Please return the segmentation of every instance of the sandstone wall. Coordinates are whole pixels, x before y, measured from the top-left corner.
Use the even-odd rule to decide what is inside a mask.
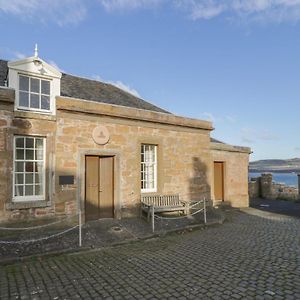
[[[140,162],[141,144],[155,144],[158,148],[158,179],[157,194],[179,194],[182,200],[213,199],[213,161],[225,161],[225,200],[230,202],[234,206],[248,206],[247,174],[249,149],[239,149],[229,146],[222,149],[218,146],[211,148],[210,135],[212,127],[210,122],[178,117],[177,116],[74,99],[57,97],[57,111],[55,116],[44,115],[35,113],[14,111],[14,98],[11,90],[4,91],[0,90],[0,200],[0,221],[10,221],[42,217],[53,217],[69,215],[75,215],[79,207],[84,214],[85,182],[85,155],[114,156],[115,168],[114,188],[115,214],[116,218],[134,216],[139,213],[141,191],[140,176]],[[31,135],[46,137],[46,199],[42,201],[26,202],[12,202],[13,140],[13,135]],[[110,137],[109,142],[105,145],[97,145],[92,138],[92,131],[99,125],[103,125],[108,129]],[[59,184],[59,178],[66,175],[75,177],[73,184],[63,185]]]
[[[8,111],[0,110],[0,155],[1,159],[0,168],[1,175],[0,184],[0,220],[18,220],[44,216],[51,216],[55,214],[52,198],[54,192],[51,188],[53,169],[54,171],[53,160],[54,138],[56,130],[56,125],[55,118],[46,116],[38,116],[34,114]],[[46,190],[46,199],[42,201],[20,202],[12,202],[13,192],[12,182],[13,166],[13,139],[14,135],[29,135],[46,137],[46,175],[45,182],[50,188]]]
[[[209,122],[194,120],[139,110],[115,107],[107,105],[70,99],[58,99],[56,116],[51,116],[26,112],[18,112],[13,109],[14,102],[12,97],[2,99],[0,94],[0,155],[1,159],[0,168],[1,175],[0,182],[0,221],[11,221],[41,217],[51,217],[76,214],[79,205],[84,213],[84,192],[85,168],[84,159],[85,155],[115,155],[115,213],[116,217],[124,217],[137,215],[140,203],[140,161],[141,143],[158,144],[158,194],[171,194],[178,193],[183,200],[199,199],[204,196],[210,200],[210,168],[211,156],[209,147],[211,126]],[[12,202],[13,140],[13,135],[34,135],[46,137],[46,201],[22,202]],[[103,146],[95,144],[92,138],[92,130],[99,125],[106,126],[110,134],[109,143]],[[63,175],[72,175],[75,179],[74,184],[68,185],[59,185],[59,178]]]
[[[97,155],[115,155],[115,161],[118,165],[115,177],[115,182],[118,187],[115,196],[116,217],[137,215],[140,205],[140,163],[141,143],[156,144],[158,148],[158,194],[179,194],[181,199],[187,201],[205,197],[210,200],[210,165],[209,136],[207,131],[145,123],[138,124],[134,121],[118,120],[108,117],[77,114],[62,112],[58,112],[57,117],[58,126],[56,138],[56,178],[55,182],[56,188],[55,202],[58,206],[62,203],[76,199],[80,196],[82,207],[84,207],[83,200],[84,196],[82,183],[84,179],[84,155],[90,154]],[[105,145],[97,145],[92,138],[92,131],[98,125],[105,125],[110,134],[110,141]],[[59,175],[73,175],[77,177],[73,189],[62,190],[57,183]]]
[[[224,168],[225,166],[224,175],[224,201],[228,202],[231,206],[236,207],[249,207],[248,184],[248,173],[249,153],[249,149],[244,149],[242,153],[232,148],[225,148],[221,145],[215,144],[212,150],[212,169],[214,161],[220,162],[224,162]],[[214,187],[213,178],[212,179],[212,191],[214,191]],[[213,200],[214,198],[214,193],[212,192]]]

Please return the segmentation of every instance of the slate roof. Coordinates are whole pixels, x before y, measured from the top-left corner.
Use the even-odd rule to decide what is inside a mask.
[[[225,143],[216,139],[211,137],[211,142],[216,143],[225,144]]]
[[[142,109],[159,112],[168,113],[167,111],[152,104],[146,101],[134,96],[111,84],[67,74],[63,73],[61,80],[61,95],[64,96],[76,98],[98,102],[123,106]],[[0,86],[4,86],[4,83],[7,78],[8,71],[8,67],[7,65],[8,61],[0,59]],[[211,142],[224,144],[224,143],[211,137]]]
[[[8,69],[7,65],[7,61],[3,60],[0,60],[0,86],[4,86],[4,83],[7,77]]]
[[[98,81],[79,77],[63,73],[61,80],[61,95],[76,98],[98,102],[129,107],[142,109],[159,112],[168,113],[167,111],[154,105],[131,94],[111,84],[105,83]],[[4,82],[7,77],[8,69],[7,64],[8,62],[4,60],[0,60],[0,86],[4,86]]]
[[[98,81],[79,77],[67,74],[63,74],[61,81],[61,95],[64,96],[72,97],[99,102],[130,107],[160,112],[168,113],[168,112],[146,101],[134,96],[111,84],[105,83]]]

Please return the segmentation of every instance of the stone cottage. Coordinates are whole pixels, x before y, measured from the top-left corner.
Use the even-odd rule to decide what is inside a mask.
[[[14,221],[40,217],[54,217],[76,214],[80,207],[84,221],[102,218],[121,218],[139,215],[141,194],[179,194],[181,199],[188,201],[206,198],[215,203],[225,201],[236,207],[248,207],[248,162],[250,149],[228,145],[210,138],[213,127],[211,122],[177,116],[132,95],[110,84],[74,76],[62,73],[43,60],[36,54],[32,57],[8,62],[0,59],[0,221]]]

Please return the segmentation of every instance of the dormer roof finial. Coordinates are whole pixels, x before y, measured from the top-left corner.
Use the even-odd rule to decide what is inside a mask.
[[[35,44],[34,55],[36,57],[38,57],[38,46],[39,45]]]

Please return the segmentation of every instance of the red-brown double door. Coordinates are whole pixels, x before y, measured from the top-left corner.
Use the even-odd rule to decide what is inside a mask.
[[[86,187],[85,194],[85,221],[96,220],[102,218],[114,218],[114,157],[110,156],[86,156],[86,166],[85,183]]]

